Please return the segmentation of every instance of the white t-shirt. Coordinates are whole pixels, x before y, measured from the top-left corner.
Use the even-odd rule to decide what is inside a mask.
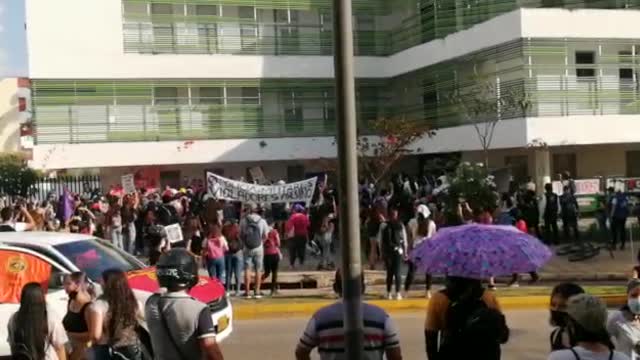
[[[407,224],[409,231],[411,235],[411,239],[413,239],[413,246],[414,248],[423,241],[430,238],[434,236],[437,230],[435,222],[428,218],[428,229],[427,236],[425,237],[418,236],[417,232],[418,230],[418,221],[416,218],[412,218]]]
[[[57,347],[61,347],[68,343],[69,340],[66,332],[62,324],[61,318],[56,315],[49,307],[47,310],[48,344],[46,345],[45,360],[57,360],[59,359],[55,349]],[[13,341],[15,330],[17,326],[15,323],[15,318],[16,314],[14,313],[9,320],[7,328],[8,330],[8,342],[13,347]]]
[[[580,360],[609,360],[611,355],[609,351],[596,353],[583,348],[579,346],[573,348],[578,355]],[[549,356],[547,360],[577,360],[575,354],[570,350],[561,350],[552,352]],[[621,353],[615,350],[613,356],[610,360],[631,360],[628,356]]]
[[[633,356],[632,352],[636,344],[640,342],[640,322],[633,321],[627,317],[623,311],[616,311],[611,316],[607,324],[607,329],[609,333],[615,340],[616,349],[629,356]],[[634,358],[640,359],[637,353]]]

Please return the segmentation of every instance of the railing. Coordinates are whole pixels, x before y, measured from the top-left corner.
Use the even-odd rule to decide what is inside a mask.
[[[276,23],[272,21],[220,16],[124,14],[124,48],[126,52],[158,54],[167,53],[190,54],[251,54],[274,55],[328,55],[332,53],[332,26],[330,18],[321,23],[321,11],[327,13],[323,3],[311,1],[317,6],[309,11],[316,11],[317,20],[313,23],[303,24]],[[366,16],[379,26],[370,30],[354,29],[354,40],[356,56],[385,56],[463,30],[519,8],[537,8],[552,7],[574,9],[588,8],[601,9],[640,9],[640,0],[511,0],[461,1],[458,8],[453,0],[428,0],[424,1],[410,0],[416,4],[407,7],[397,6],[373,6],[374,11],[355,12],[355,17]],[[395,15],[396,19],[402,11],[410,13],[399,20],[392,20],[389,16],[382,19],[381,15]],[[391,22],[390,28],[381,29],[379,25],[382,21]],[[281,8],[279,3],[262,5],[266,7]],[[294,3],[288,6],[296,8]]]
[[[66,187],[71,193],[83,195],[88,195],[97,190],[97,194],[101,194],[102,184],[101,177],[97,175],[84,175],[82,176],[61,176],[54,178],[38,178],[28,191],[29,198],[40,202],[48,200],[52,197],[56,200],[63,192]],[[0,194],[6,194],[5,189],[0,188]],[[9,196],[9,201],[15,200],[14,196]]]

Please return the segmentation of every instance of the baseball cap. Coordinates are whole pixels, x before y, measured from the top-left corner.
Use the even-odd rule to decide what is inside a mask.
[[[567,306],[567,313],[571,319],[572,319],[585,330],[591,333],[598,333],[604,330],[607,319],[607,312],[606,305],[598,298],[589,294],[579,294],[569,298]]]
[[[427,206],[423,204],[422,204],[417,207],[417,212],[418,214],[422,214],[425,218],[428,218],[431,214],[431,212]]]

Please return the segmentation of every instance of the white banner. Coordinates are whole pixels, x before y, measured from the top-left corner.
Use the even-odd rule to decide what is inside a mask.
[[[598,194],[600,191],[600,179],[582,179],[578,180],[575,180],[576,190],[576,195],[589,195]],[[554,181],[552,184],[554,193],[561,195],[563,192],[563,183],[559,181]]]
[[[221,199],[244,202],[267,203],[302,202],[310,202],[313,196],[315,190],[317,177],[298,182],[279,185],[266,186],[246,183],[225,178],[209,172],[207,174],[207,187],[208,191],[214,198]]]
[[[121,184],[125,193],[127,194],[131,194],[136,192],[135,184],[134,179],[134,175],[132,174],[127,174],[122,176],[121,177]]]

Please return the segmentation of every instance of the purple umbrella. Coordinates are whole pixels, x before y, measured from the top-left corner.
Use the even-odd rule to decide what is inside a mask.
[[[538,270],[550,259],[552,254],[550,250],[536,238],[520,231],[512,226],[489,225],[472,224],[441,229],[434,237],[419,244],[410,254],[410,258],[421,272],[478,279],[482,279],[494,276],[509,275],[515,273],[524,273]]]

